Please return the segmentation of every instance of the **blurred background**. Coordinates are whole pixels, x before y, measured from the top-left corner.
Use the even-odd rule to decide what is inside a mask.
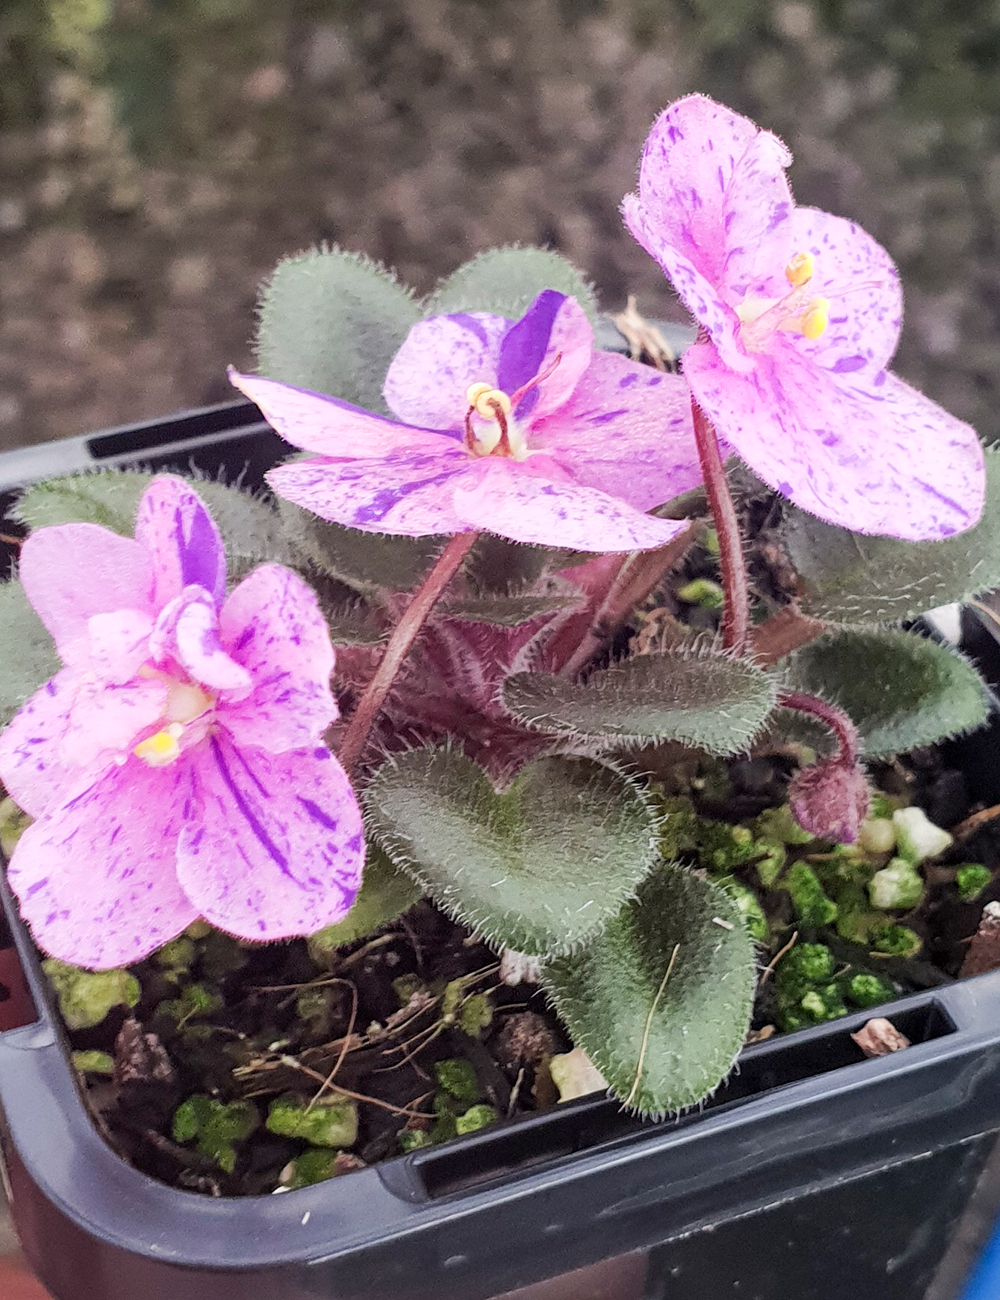
[[[619,310],[631,291],[647,315],[680,316],[658,269],[624,232],[617,214],[651,120],[668,101],[694,88],[711,93],[782,135],[796,154],[791,176],[798,199],[855,218],[888,247],[902,268],[908,308],[898,369],[991,439],[1000,434],[1000,4],[987,0],[340,0],[0,0],[0,448],[60,437],[228,398],[225,363],[248,364],[256,287],[280,255],[327,239],[387,262],[420,291],[485,245],[517,241],[550,245],[576,261],[596,282],[607,310]]]

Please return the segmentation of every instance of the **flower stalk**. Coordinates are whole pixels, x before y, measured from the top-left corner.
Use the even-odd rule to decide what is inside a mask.
[[[452,537],[427,575],[392,632],[386,650],[353,715],[346,731],[339,755],[342,766],[350,775],[357,764],[375,720],[402,664],[427,618],[480,535],[475,532],[466,532]]]
[[[692,412],[696,444],[708,499],[719,540],[719,556],[725,600],[722,622],[723,646],[738,655],[744,654],[750,631],[749,586],[736,511],[726,476],[714,427],[696,400],[692,399]]]

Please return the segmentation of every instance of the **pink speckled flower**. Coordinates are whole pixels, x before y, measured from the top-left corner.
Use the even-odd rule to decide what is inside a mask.
[[[26,594],[55,640],[64,668],[31,698],[0,736],[0,778],[16,802],[36,820],[22,836],[10,861],[9,880],[39,946],[64,961],[99,969],[134,962],[179,934],[199,916],[239,937],[263,941],[311,933],[343,917],[357,893],[364,856],[360,810],[343,770],[320,739],[338,713],[329,684],[335,658],[327,627],[311,589],[293,572],[274,563],[258,567],[226,598],[226,561],[217,529],[196,493],[179,478],[159,476],[140,502],[134,540],[86,522],[45,528],[31,534],[21,550],[20,575]]]
[[[974,525],[982,513],[985,485],[983,456],[976,432],[885,370],[898,342],[902,293],[888,253],[853,223],[815,209],[795,207],[784,170],[792,159],[782,142],[750,121],[700,95],[674,102],[654,123],[641,162],[638,193],[624,200],[624,218],[632,234],[659,262],[702,327],[703,336],[685,355],[683,368],[695,397],[722,437],[771,486],[819,518],[859,531],[916,540],[941,538]]]
[[[661,546],[686,525],[644,514],[701,482],[685,383],[677,376],[661,374],[615,355],[594,351],[592,329],[577,301],[551,290],[541,293],[519,322],[480,312],[434,317],[415,325],[389,368],[383,391],[394,421],[343,402],[266,379],[231,372],[232,380],[290,443],[319,455],[278,467],[267,476],[276,493],[322,517],[361,530],[411,535],[454,534],[483,530],[523,542],[596,551],[624,552]]]

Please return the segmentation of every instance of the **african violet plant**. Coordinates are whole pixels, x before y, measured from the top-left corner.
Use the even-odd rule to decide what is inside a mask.
[[[460,269],[423,303],[362,257],[325,249],[283,261],[262,294],[257,374],[231,376],[288,442],[303,451],[268,475],[276,500],[170,477],[118,472],[51,481],[25,491],[17,515],[29,528],[16,581],[0,590],[7,726],[0,738],[0,780],[33,822],[14,848],[8,876],[39,947],[62,961],[99,969],[130,963],[177,936],[198,917],[249,942],[320,933],[327,951],[391,922],[424,893],[506,955],[505,969],[533,965],[570,1032],[623,1101],[645,1114],[672,1111],[705,1097],[727,1073],[745,1037],[755,989],[754,945],[738,896],[681,863],[683,808],[657,796],[654,777],[691,752],[728,757],[787,734],[806,738],[820,755],[791,778],[788,801],[805,831],[832,841],[856,841],[870,798],[860,760],[905,751],[977,725],[986,715],[980,679],[955,652],[897,627],[925,610],[1000,583],[1000,464],[970,429],[886,371],[900,327],[900,286],[888,254],[848,220],[795,206],[784,174],[791,157],[773,134],[697,95],[674,103],[654,124],[624,219],[691,309],[699,328],[677,374],[594,349],[595,301],[583,277],[556,255],[537,249],[495,249]],[[709,513],[717,535],[725,610],[718,639],[669,619],[660,637],[633,635],[667,578],[705,534]],[[782,501],[777,538],[793,580],[782,599],[751,593],[741,531],[755,486],[727,457],[740,458]]]

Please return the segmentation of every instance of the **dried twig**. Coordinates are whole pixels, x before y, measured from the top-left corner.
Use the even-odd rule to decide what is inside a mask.
[[[639,1087],[652,1024],[653,1017],[665,990],[666,986],[675,964],[681,946],[679,942],[674,947],[666,970],[658,990],[651,1005],[646,1021],[640,1051],[635,1078],[631,1089],[623,1104],[627,1106],[631,1104]]]
[[[799,932],[795,930],[789,940],[772,959],[762,973],[759,983],[762,986],[774,971],[781,958],[787,954],[794,946],[798,940],[799,936]]]

